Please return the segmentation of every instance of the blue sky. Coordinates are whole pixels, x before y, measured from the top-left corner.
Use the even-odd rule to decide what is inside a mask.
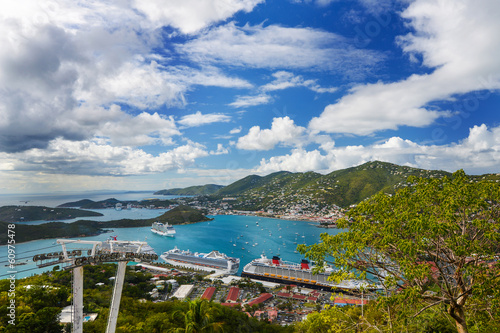
[[[122,1],[21,0],[0,5],[0,193],[21,193],[104,189],[153,190],[211,183],[226,184],[250,174],[263,175],[282,170],[297,172],[313,171],[324,173],[377,160],[428,169],[463,170],[471,174],[500,173],[500,67],[499,2],[494,0],[390,0],[310,1],[218,0]]]

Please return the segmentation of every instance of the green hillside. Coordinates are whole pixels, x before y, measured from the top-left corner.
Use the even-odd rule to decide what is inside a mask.
[[[405,185],[407,178],[412,175],[419,177],[435,177],[452,176],[447,171],[432,171],[397,165],[385,162],[375,161],[358,166],[336,171],[323,175],[313,172],[299,173],[279,172],[263,177],[255,175],[248,176],[229,185],[214,194],[219,197],[229,196],[238,198],[238,202],[233,205],[234,209],[251,210],[271,209],[281,211],[285,206],[309,207],[315,206],[320,208],[329,205],[337,205],[344,208],[357,203],[381,191],[388,193],[394,193],[395,189]],[[474,176],[475,177],[493,179],[500,179],[498,175]]]
[[[177,188],[161,190],[153,193],[156,195],[177,195],[181,196],[186,195],[192,196],[193,195],[197,196],[198,195],[209,195],[215,193],[225,186],[213,184],[207,184],[200,186],[192,186],[184,188]]]
[[[41,206],[2,206],[0,209],[0,221],[9,222],[35,221],[38,220],[58,220],[75,218],[79,217],[102,216],[102,214],[97,212],[68,208],[53,208]]]
[[[187,206],[181,205],[166,212],[160,216],[151,220],[163,222],[167,222],[171,224],[179,224],[199,222],[212,220],[204,215],[200,210]]]
[[[291,173],[286,171],[281,171],[263,177],[256,175],[251,175],[237,181],[221,189],[215,193],[216,195],[227,196],[233,196],[242,195],[246,193],[247,191],[264,186],[269,183],[277,179],[280,179]]]
[[[334,203],[342,207],[346,207],[352,204],[355,204],[381,191],[388,193],[394,193],[395,189],[405,184],[408,177],[413,176],[428,178],[436,177],[451,176],[448,172],[436,170],[431,171],[392,164],[385,162],[376,161],[366,163],[362,165],[346,169],[335,171],[322,177],[316,183],[303,189],[317,197],[323,198],[327,203]]]

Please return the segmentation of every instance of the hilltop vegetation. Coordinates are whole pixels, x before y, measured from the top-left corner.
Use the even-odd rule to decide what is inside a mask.
[[[212,197],[234,197],[239,200],[232,206],[236,209],[249,210],[262,210],[269,209],[278,210],[282,207],[291,205],[324,207],[328,205],[336,205],[344,208],[362,201],[380,192],[393,194],[397,188],[405,186],[408,176],[414,176],[428,178],[440,178],[451,173],[443,171],[432,171],[420,169],[383,162],[376,161],[366,163],[362,165],[332,172],[325,175],[313,172],[298,173],[284,172],[277,172],[263,177],[255,175],[248,176],[229,185],[216,192]],[[491,179],[500,179],[499,175],[487,175]]]
[[[223,185],[207,184],[208,185],[196,186],[192,186],[184,188],[177,188],[161,190],[153,193],[156,195],[172,195],[185,196],[183,195],[189,196],[208,195],[212,194],[216,192],[224,187]]]
[[[166,212],[160,216],[156,218],[151,220],[163,222],[167,222],[171,224],[179,224],[192,223],[212,220],[204,215],[200,210],[184,205],[180,205]]]
[[[94,216],[103,216],[103,214],[96,212],[77,209],[65,208],[53,208],[41,206],[2,206],[0,209],[0,221],[9,222],[35,221],[40,220],[58,220]]]

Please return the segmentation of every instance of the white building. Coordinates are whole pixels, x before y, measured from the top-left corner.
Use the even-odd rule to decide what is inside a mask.
[[[178,299],[183,300],[188,297],[193,290],[194,289],[194,285],[181,285],[175,292],[173,296],[171,297],[175,297]]]

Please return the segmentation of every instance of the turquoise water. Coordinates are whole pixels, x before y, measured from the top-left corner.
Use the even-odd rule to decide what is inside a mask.
[[[137,208],[133,208],[129,210],[125,209],[121,210],[117,210],[112,208],[106,209],[89,209],[89,210],[101,213],[104,216],[94,216],[74,218],[74,219],[57,220],[57,222],[64,222],[69,223],[74,222],[80,220],[103,221],[117,220],[126,218],[131,219],[147,219],[157,217],[169,210],[167,209],[155,209]],[[36,221],[17,222],[20,224],[33,225],[47,223],[52,221],[42,220],[38,220]]]
[[[319,234],[326,232],[333,235],[341,231],[337,229],[321,229],[308,222],[300,221],[293,221],[246,216],[219,215],[212,221],[186,225],[175,226],[177,233],[175,238],[164,237],[151,233],[150,227],[130,228],[117,228],[111,233],[107,233],[92,237],[85,237],[81,240],[106,240],[112,235],[116,235],[118,240],[141,241],[147,241],[149,245],[153,247],[158,255],[176,246],[180,249],[202,252],[217,250],[228,255],[241,258],[239,274],[244,265],[264,253],[269,257],[273,255],[279,255],[283,260],[292,261],[299,261],[302,257],[299,253],[295,253],[297,243],[310,245],[319,241]],[[31,270],[36,267],[31,260],[34,254],[60,251],[61,247],[54,245],[55,239],[33,241],[16,245],[16,259],[17,263],[27,261],[27,265],[17,266],[16,278],[20,278],[51,269],[50,268]],[[5,267],[7,258],[7,246],[0,246],[0,278],[5,278],[9,267]],[[121,214],[127,211],[120,211]]]

